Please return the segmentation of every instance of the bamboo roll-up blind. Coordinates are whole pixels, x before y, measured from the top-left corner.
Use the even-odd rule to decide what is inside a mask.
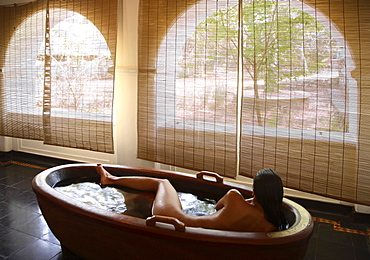
[[[6,17],[2,25],[6,33],[4,46],[1,50],[3,55],[3,79],[1,87],[2,101],[2,116],[1,134],[15,137],[42,140],[47,144],[113,153],[112,115],[114,80],[114,72],[117,31],[117,0],[87,0],[69,1],[53,0],[40,0],[23,6],[3,7],[6,11]]]
[[[114,72],[117,17],[117,1],[89,0],[69,1],[49,0],[50,34],[51,81],[49,93],[46,85],[44,91],[44,98],[50,93],[51,106],[49,111],[44,105],[44,118],[49,117],[49,124],[45,121],[45,143],[50,144],[113,153],[112,119]],[[62,82],[56,79],[63,77]]]
[[[369,187],[370,183],[369,135],[370,131],[369,105],[370,67],[369,63],[370,51],[370,2],[366,0],[304,0],[193,1],[189,0],[165,1],[141,0],[139,22],[139,130],[138,153],[140,158],[166,163],[192,169],[215,171],[226,176],[253,176],[261,168],[272,168],[281,175],[285,186],[342,200],[370,205]]]
[[[205,21],[207,15],[217,11],[223,11],[226,19],[230,15],[225,10],[234,5],[237,1],[195,1],[191,0],[171,1],[162,0],[156,1],[145,1],[140,1],[139,60],[139,118],[138,133],[139,137],[138,154],[141,158],[198,170],[206,169],[230,176],[235,176],[236,146],[235,105],[232,101],[235,97],[236,88],[237,66],[231,62],[237,54],[235,43],[227,41],[231,36],[228,26],[237,26],[234,20],[217,22],[210,27]],[[222,80],[217,74],[221,65],[223,69]],[[214,60],[207,64],[207,56],[213,56]],[[208,52],[209,47],[213,47],[213,53]],[[230,118],[232,122],[226,123]],[[213,40],[209,41],[210,36]]]
[[[259,169],[267,167],[275,169],[282,177],[285,186],[308,192],[348,201],[370,204],[370,170],[365,167],[369,162],[368,140],[367,135],[368,122],[367,118],[369,102],[367,98],[369,62],[369,51],[365,46],[369,41],[369,17],[370,5],[367,1],[325,0],[321,1],[259,1],[245,2],[243,9],[244,25],[243,38],[253,38],[251,44],[245,46],[243,63],[248,72],[244,74],[244,79],[258,82],[258,88],[244,86],[242,135],[241,146],[240,174],[252,177]],[[271,19],[261,23],[261,17]],[[253,65],[250,60],[256,61]]]
[[[42,85],[37,83],[37,77],[38,73],[42,73],[37,66],[37,56],[39,51],[43,46],[45,31],[45,15],[41,10],[46,8],[46,2],[38,1],[34,3],[20,6],[0,7],[2,14],[0,18],[1,24],[1,53],[0,57],[1,79],[0,83],[1,99],[1,122],[0,134],[14,137],[41,140],[43,135],[42,120],[42,109],[41,104],[37,102],[36,95],[41,95]]]

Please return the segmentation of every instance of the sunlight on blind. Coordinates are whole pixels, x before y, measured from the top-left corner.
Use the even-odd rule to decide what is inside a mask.
[[[139,30],[139,157],[160,162],[197,170],[208,170],[232,177],[239,171],[240,175],[252,177],[260,168],[271,167],[281,175],[285,186],[334,198],[366,204],[370,204],[368,187],[370,183],[369,164],[368,111],[369,62],[364,58],[370,55],[365,43],[370,41],[368,16],[370,3],[365,0],[346,0],[300,1],[296,0],[202,1],[191,0],[163,1],[142,0],[140,5]]]
[[[3,23],[6,34],[3,50],[6,54],[4,62],[2,92],[2,135],[31,139],[42,140],[47,144],[113,153],[112,115],[117,17],[117,1],[90,0],[70,1],[50,0],[48,1],[39,1],[21,6],[5,7],[7,18]]]
[[[207,169],[226,175],[235,176],[236,156],[235,120],[236,106],[234,102],[236,89],[237,66],[230,61],[237,54],[235,43],[228,40],[233,36],[229,32],[229,27],[237,27],[237,21],[228,19],[228,7],[235,5],[236,1],[205,1],[196,5],[191,5],[196,1],[141,1],[140,8],[139,78],[140,85],[139,92],[139,142],[138,153],[140,158],[151,160],[198,170]],[[223,12],[224,17],[211,27],[204,23],[205,17],[217,11]],[[211,47],[216,49],[216,53],[207,52]],[[181,17],[175,17],[181,12],[188,9]]]
[[[113,84],[115,48],[116,6],[116,1],[77,1],[69,2],[53,0],[49,3],[50,21],[50,51],[49,55],[51,64],[51,81],[50,92],[51,104],[50,111],[44,111],[44,117],[50,114],[50,125],[45,127],[50,130],[50,135],[45,134],[45,143],[50,144],[95,150],[100,150],[113,153],[112,128]],[[44,98],[48,95],[47,88],[44,88]],[[107,42],[103,35],[107,36]]]
[[[45,3],[37,2],[31,5],[26,5],[15,7],[1,7],[3,13],[1,16],[2,35],[3,43],[1,47],[1,66],[2,70],[1,93],[1,134],[15,137],[42,140],[43,136],[42,123],[42,109],[40,105],[35,103],[35,96],[39,87],[35,80],[36,76],[39,72],[35,64],[37,60],[37,52],[40,46],[42,46],[45,32],[45,17],[44,13],[38,11],[46,8]]]
[[[244,40],[252,39],[249,43],[243,44],[243,65],[245,69],[244,79],[243,126],[241,144],[242,149],[240,171],[242,175],[251,176],[260,169],[267,167],[275,169],[282,176],[285,186],[304,191],[355,201],[358,197],[357,161],[358,121],[357,115],[358,97],[357,93],[358,83],[350,76],[355,67],[346,39],[348,36],[355,37],[355,33],[345,28],[341,31],[336,28],[345,25],[344,2],[340,4],[327,1],[309,5],[299,1],[248,1],[243,4],[243,32]],[[320,10],[325,11],[333,20],[328,19]],[[357,10],[351,14],[358,16]],[[354,24],[358,26],[358,20]]]

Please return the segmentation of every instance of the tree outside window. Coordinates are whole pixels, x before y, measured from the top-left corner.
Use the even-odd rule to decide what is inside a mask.
[[[204,78],[212,76],[216,77],[217,85],[210,93],[204,93],[204,100],[210,101],[202,108],[213,112],[215,106],[227,106],[236,102],[236,98],[223,98],[229,96],[223,82],[231,72],[237,74],[239,58],[242,57],[243,87],[243,124],[299,129],[348,132],[348,109],[343,109],[347,101],[347,87],[343,75],[345,68],[343,60],[343,49],[330,32],[318,19],[301,8],[274,1],[256,1],[243,1],[242,15],[239,20],[239,5],[226,9],[218,10],[199,24],[194,32],[188,39],[184,47],[184,53],[179,61],[182,71],[177,74],[179,82],[189,77]],[[177,95],[177,104],[186,104],[185,96]],[[230,111],[227,121],[231,123],[235,121],[235,112]],[[225,120],[224,115],[213,115],[210,120]],[[239,28],[243,31],[239,36],[238,32]],[[238,47],[242,48],[240,53]]]
[[[74,14],[56,24],[51,30],[50,35],[51,63],[52,91],[52,109],[63,111],[71,111],[79,113],[91,113],[102,114],[109,113],[112,106],[112,102],[113,92],[112,87],[113,76],[109,69],[113,67],[113,62],[111,58],[110,52],[103,36],[93,24],[80,14]],[[40,92],[36,102],[38,106],[42,106],[42,94],[44,75],[44,49],[42,45],[38,55],[37,62],[39,69],[39,74],[38,79]]]

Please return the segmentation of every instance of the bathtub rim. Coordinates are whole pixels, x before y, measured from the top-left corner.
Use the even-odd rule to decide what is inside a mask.
[[[184,232],[175,231],[172,225],[162,223],[158,223],[154,226],[147,226],[144,219],[129,216],[97,208],[76,200],[54,189],[48,182],[48,178],[54,173],[60,170],[65,170],[71,168],[95,167],[96,164],[79,163],[56,166],[45,170],[36,175],[32,182],[33,189],[37,196],[57,204],[65,210],[79,214],[86,218],[90,218],[98,222],[102,222],[119,229],[127,230],[152,236],[165,236],[181,240],[200,240],[205,243],[218,243],[240,245],[276,245],[296,242],[307,239],[312,235],[313,227],[313,221],[311,216],[307,210],[300,205],[286,198],[282,200],[289,208],[293,209],[297,219],[293,225],[288,229],[283,231],[267,232],[244,232],[217,230],[193,227],[187,227]],[[133,167],[118,165],[103,165],[106,167],[120,168],[126,170],[143,171],[148,173],[167,174],[174,174],[174,176],[188,178],[196,180],[195,175],[178,172],[168,171],[142,167]],[[224,181],[223,184],[230,185],[251,192],[249,188],[236,183]]]

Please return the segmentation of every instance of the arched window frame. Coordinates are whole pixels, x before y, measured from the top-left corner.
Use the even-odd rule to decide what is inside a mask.
[[[47,109],[48,103],[51,99],[50,90],[45,88],[41,96],[42,110],[40,115],[40,108],[30,106],[29,103],[37,104],[35,79],[28,83],[26,78],[22,84],[22,74],[18,80],[15,76],[16,86],[23,85],[25,90],[29,84],[33,88],[23,92],[30,100],[24,105],[20,105],[11,111],[15,119],[9,119],[9,100],[4,102],[0,112],[2,116],[0,134],[7,136],[29,139],[42,140],[47,144],[84,149],[89,150],[110,153],[114,153],[113,142],[113,109],[112,105],[114,81],[114,72],[117,32],[117,1],[111,0],[107,1],[97,0],[64,1],[56,0],[42,0],[20,6],[2,7],[0,11],[4,14],[1,25],[5,33],[1,50],[4,56],[0,57],[0,65],[3,75],[7,78],[6,57],[7,50],[18,30],[23,29],[36,33],[32,36],[44,40],[46,36],[51,35],[44,30],[51,30],[46,24],[53,26],[63,18],[63,11],[61,11],[59,16],[51,21],[50,10],[62,10],[66,13],[77,13],[91,22],[103,36],[111,54],[112,64],[111,72],[113,80],[111,84],[111,112],[106,115],[100,115],[96,113],[75,113],[71,112],[62,114],[58,111]],[[40,46],[21,46],[21,51],[32,51],[30,62],[36,62],[40,52]],[[10,87],[6,79],[1,80],[1,89],[3,98],[7,98],[6,89]],[[16,55],[22,65],[22,60],[27,55]],[[50,70],[45,72],[46,78],[50,78]],[[19,107],[22,109],[22,114],[18,113]],[[108,95],[103,98],[108,100]],[[99,95],[104,94],[100,90]],[[34,69],[36,66],[31,65]]]
[[[139,49],[139,136],[138,153],[141,158],[197,170],[208,170],[215,171],[229,177],[234,177],[238,174],[252,176],[257,168],[270,167],[278,170],[287,186],[314,193],[356,202],[361,197],[364,201],[362,180],[368,178],[359,171],[361,163],[365,161],[360,152],[364,140],[359,133],[366,126],[358,123],[364,118],[359,109],[362,105],[360,98],[362,80],[359,76],[365,68],[360,57],[364,57],[364,49],[358,50],[358,37],[363,37],[363,28],[352,29],[357,25],[364,24],[364,6],[369,8],[362,0],[358,0],[354,6],[346,0],[340,0],[337,4],[329,1],[316,5],[310,1],[281,1],[286,3],[299,5],[312,14],[319,20],[326,18],[333,36],[337,32],[344,37],[343,43],[344,53],[347,58],[346,68],[347,104],[343,104],[348,114],[348,130],[343,132],[299,130],[283,129],[255,126],[252,131],[246,129],[238,133],[238,126],[229,128],[231,135],[222,127],[224,142],[219,143],[217,123],[205,130],[196,129],[191,125],[176,121],[175,91],[170,90],[174,80],[172,75],[151,85],[159,74],[166,70],[161,70],[159,64],[169,70],[177,69],[170,61],[173,57],[169,54],[163,59],[159,59],[162,42],[172,41],[166,36],[171,28],[178,30],[179,26],[176,22],[183,17],[188,15],[187,11],[202,1],[179,0],[174,3],[159,0],[153,5],[148,1],[142,1],[140,6]],[[250,132],[255,140],[249,149],[245,150],[245,136]],[[162,92],[161,85],[165,82],[169,91]],[[350,5],[353,7],[350,15],[345,8]],[[221,160],[229,160],[229,164],[220,165]],[[311,158],[304,158],[304,154],[312,154]],[[156,10],[170,10],[167,14]],[[261,131],[265,134],[262,138],[258,136]],[[212,1],[207,1],[207,6],[212,6]],[[249,154],[253,154],[252,158],[245,158]],[[165,93],[167,100],[160,97]],[[206,12],[198,8],[197,12]],[[284,138],[289,141],[280,142]],[[252,168],[248,163],[255,164]],[[221,151],[220,155],[213,156]],[[178,52],[181,47],[176,47]]]

